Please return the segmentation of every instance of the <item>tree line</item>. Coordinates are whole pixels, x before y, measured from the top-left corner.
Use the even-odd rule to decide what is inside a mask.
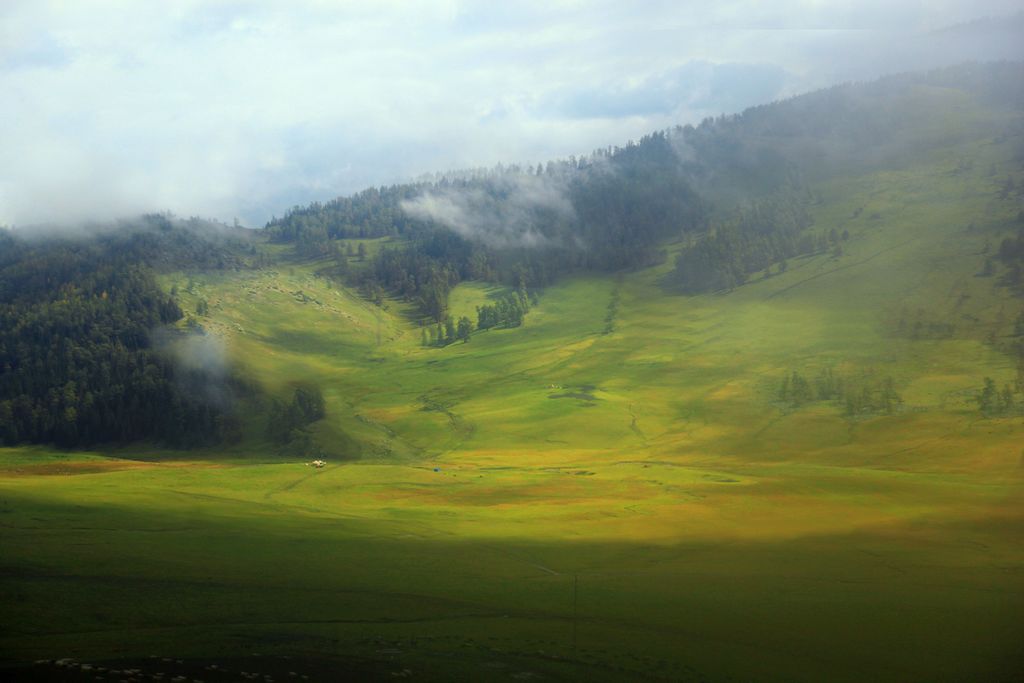
[[[477,328],[483,330],[494,328],[512,328],[521,326],[524,319],[531,306],[537,303],[536,295],[526,291],[525,287],[521,287],[517,292],[507,294],[499,299],[493,304],[487,304],[476,307],[477,317]]]
[[[1008,383],[1004,384],[1003,388],[999,390],[994,380],[989,377],[984,377],[982,388],[977,393],[975,398],[982,416],[989,417],[1009,416],[1018,414],[1020,407],[1015,399],[1015,389]]]
[[[421,332],[421,344],[426,347],[436,346],[442,347],[457,341],[468,342],[474,330],[480,330],[521,327],[528,311],[538,301],[535,293],[528,293],[524,286],[514,293],[509,293],[496,300],[493,304],[486,304],[476,307],[477,319],[475,325],[469,317],[460,316],[457,320],[451,316],[445,316],[444,320],[437,322],[436,326],[424,326]]]
[[[422,345],[426,347],[444,347],[457,341],[468,342],[474,329],[472,321],[467,316],[462,316],[456,321],[452,316],[447,316],[443,322],[437,322],[436,327],[426,326],[422,329]]]
[[[893,378],[889,376],[879,379],[865,379],[855,381],[835,373],[831,367],[825,367],[815,376],[809,379],[804,375],[795,370],[783,376],[778,388],[777,397],[780,402],[792,408],[798,408],[806,404],[816,402],[835,402],[843,406],[845,414],[850,417],[873,414],[893,414],[903,405],[903,399],[896,390]]]

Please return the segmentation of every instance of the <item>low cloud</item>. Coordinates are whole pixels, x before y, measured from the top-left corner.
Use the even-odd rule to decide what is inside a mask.
[[[967,60],[1022,59],[1024,46],[1017,0],[870,1],[851,3],[733,1],[699,5],[658,0],[638,7],[609,0],[524,2],[513,5],[478,2],[403,3],[390,0],[229,2],[182,0],[155,14],[145,3],[74,3],[40,0],[0,3],[0,200],[0,224],[101,221],[141,212],[168,211],[257,225],[299,203],[325,199],[433,171],[558,158],[624,142],[657,130],[836,83]],[[434,210],[474,224],[474,199],[439,198]]]
[[[183,333],[172,329],[160,328],[150,333],[154,347],[163,354],[172,359],[178,370],[177,377],[182,394],[191,399],[224,408],[230,407],[232,403],[232,393],[228,385],[230,367],[226,345],[221,338],[210,334]]]
[[[561,224],[569,223],[575,219],[575,212],[569,197],[566,182],[559,176],[510,173],[493,176],[478,184],[464,187],[449,187],[427,191],[416,199],[404,202],[401,207],[410,217],[440,223],[463,236],[497,247],[532,247],[548,244],[556,236],[548,231]]]
[[[716,64],[704,61],[694,61],[649,77],[638,83],[614,84],[591,88],[569,90],[553,94],[544,106],[561,116],[581,119],[686,114],[736,112],[750,106],[773,100],[785,91],[785,87],[794,77],[779,65],[738,63]]]

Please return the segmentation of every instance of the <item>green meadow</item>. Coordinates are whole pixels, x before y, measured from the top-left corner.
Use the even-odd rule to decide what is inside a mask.
[[[394,299],[379,308],[325,276],[326,263],[286,261],[260,271],[167,276],[188,311],[205,298],[211,311],[198,321],[270,395],[286,396],[295,382],[315,382],[324,391],[328,416],[312,428],[326,468],[276,453],[254,417],[235,447],[182,453],[144,446],[93,453],[0,449],[0,656],[10,667],[63,656],[96,663],[147,661],[249,662],[286,655],[325,679],[350,671],[361,680],[651,680],[1010,681],[1024,671],[1024,424],[1020,417],[983,418],[974,399],[985,377],[1012,384],[1018,371],[1006,349],[1022,301],[981,271],[1016,216],[1016,208],[996,195],[1011,166],[1008,146],[985,138],[947,147],[910,166],[818,184],[813,230],[847,231],[841,253],[799,258],[730,292],[688,297],[671,293],[664,283],[673,263],[614,277],[575,275],[544,291],[520,328],[475,332],[469,342],[426,348],[414,307]],[[890,378],[902,401],[892,412],[849,416],[837,400],[793,405],[779,398],[780,384],[794,371],[813,379],[827,368],[855,385],[874,386]],[[467,283],[452,293],[452,314],[469,316],[505,290],[485,283]]]

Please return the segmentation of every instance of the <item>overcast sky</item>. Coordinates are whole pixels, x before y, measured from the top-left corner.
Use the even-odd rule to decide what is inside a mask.
[[[587,1],[489,2],[427,1],[135,2],[1,0],[0,17],[0,225],[100,220],[147,211],[168,211],[257,225],[292,206],[436,171],[513,162],[539,162],[617,144],[667,126],[691,122],[839,82],[976,58],[1022,58],[1021,17],[946,30],[947,26],[1018,13],[1021,0],[888,0],[733,2],[657,2]]]

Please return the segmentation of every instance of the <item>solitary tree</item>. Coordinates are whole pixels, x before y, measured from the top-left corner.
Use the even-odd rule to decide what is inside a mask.
[[[977,400],[981,413],[986,416],[990,416],[996,411],[997,391],[995,383],[990,377],[984,377],[984,386],[977,396]]]
[[[470,335],[472,331],[472,323],[469,318],[462,316],[458,321],[456,333],[456,337],[465,343],[469,341]]]
[[[1012,388],[1011,388],[1009,384],[1005,384],[1000,399],[1000,408],[1002,413],[1007,414],[1013,414],[1015,406]]]

